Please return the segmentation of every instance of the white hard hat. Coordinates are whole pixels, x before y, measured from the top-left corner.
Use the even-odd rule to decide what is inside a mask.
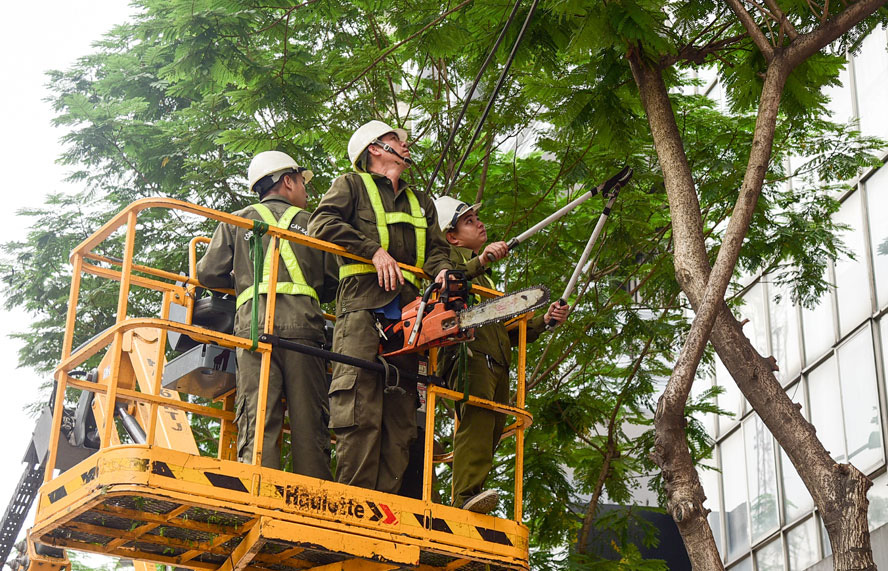
[[[265,151],[259,153],[253,157],[248,169],[248,175],[249,187],[252,191],[257,182],[268,176],[272,176],[272,183],[277,183],[281,176],[294,171],[301,173],[306,184],[310,181],[313,176],[312,171],[298,165],[292,157],[285,153],[278,151]]]
[[[437,213],[439,226],[444,233],[454,229],[459,218],[470,211],[476,212],[481,208],[481,203],[477,203],[471,206],[464,202],[449,196],[444,196],[437,198],[434,202]]]
[[[356,163],[363,151],[375,140],[388,133],[394,132],[402,142],[406,142],[408,137],[407,131],[400,128],[394,128],[382,121],[376,120],[371,120],[360,127],[356,130],[350,139],[347,148],[350,161],[355,170],[361,172]]]

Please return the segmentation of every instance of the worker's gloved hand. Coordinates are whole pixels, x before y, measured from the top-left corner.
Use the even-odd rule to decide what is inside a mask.
[[[487,265],[493,261],[497,261],[507,256],[509,252],[508,245],[503,241],[499,241],[487,245],[481,253],[480,258],[482,265]]]
[[[377,271],[379,287],[383,287],[386,291],[393,291],[400,285],[404,285],[404,278],[400,268],[394,258],[383,248],[379,248],[373,255],[371,260]]]
[[[560,305],[557,300],[550,305],[544,317],[544,321],[547,323],[554,319],[556,323],[556,327],[564,323],[565,322],[570,311],[571,305]]]

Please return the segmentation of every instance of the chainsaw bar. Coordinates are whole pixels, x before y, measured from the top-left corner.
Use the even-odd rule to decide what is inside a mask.
[[[540,285],[531,287],[496,298],[491,299],[467,309],[459,313],[460,329],[463,330],[505,320],[533,310],[543,305],[549,301],[550,295],[549,289],[545,286]]]

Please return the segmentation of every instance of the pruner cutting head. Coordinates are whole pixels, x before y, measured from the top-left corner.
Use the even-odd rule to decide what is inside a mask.
[[[600,192],[604,198],[609,198],[617,193],[622,187],[626,185],[633,175],[633,169],[627,165],[622,170],[602,184],[600,188]]]

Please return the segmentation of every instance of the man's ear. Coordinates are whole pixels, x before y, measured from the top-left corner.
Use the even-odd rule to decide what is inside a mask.
[[[454,232],[450,231],[449,231],[445,233],[445,237],[448,242],[449,243],[454,246],[459,246],[460,244],[460,240],[455,236]]]

